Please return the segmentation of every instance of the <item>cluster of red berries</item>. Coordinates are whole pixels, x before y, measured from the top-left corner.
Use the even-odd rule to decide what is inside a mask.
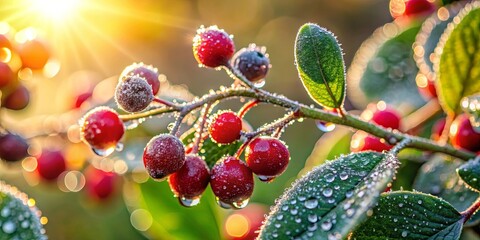
[[[218,160],[210,170],[203,158],[195,152],[188,150],[176,136],[169,134],[159,134],[151,139],[146,145],[143,155],[143,162],[147,172],[154,179],[160,180],[167,178],[171,189],[180,202],[186,206],[192,206],[198,203],[201,195],[209,183],[221,206],[229,208],[241,208],[245,206],[253,191],[253,174],[257,175],[261,181],[270,181],[284,172],[289,162],[290,155],[285,144],[276,138],[267,136],[257,136],[248,138],[245,143],[245,162],[241,161],[239,157],[243,148],[234,156],[225,156]],[[247,48],[242,49],[235,54],[235,48],[232,38],[224,31],[213,26],[207,28],[201,27],[194,39],[193,48],[194,55],[200,65],[213,68],[224,67],[238,71],[248,80],[252,82],[258,82],[265,77],[270,67],[269,59],[264,49],[252,44]],[[130,113],[144,111],[154,99],[160,87],[157,69],[141,64],[133,64],[125,69],[121,75],[115,93],[115,99],[119,108]],[[97,154],[105,156],[111,153],[119,143],[125,131],[122,120],[114,110],[106,107],[97,107],[86,114],[81,123],[81,135],[83,140],[90,145]],[[231,111],[221,111],[210,118],[208,130],[210,138],[218,144],[230,144],[239,140],[242,134],[242,117]]]
[[[380,102],[376,104],[369,104],[360,117],[366,121],[370,121],[379,125],[386,128],[399,130],[401,125],[401,117],[399,113],[394,109],[388,106],[384,102]],[[362,131],[358,131],[352,136],[351,145],[351,151],[356,152],[370,150],[380,152],[390,150],[393,146],[389,144],[385,139],[381,139]]]

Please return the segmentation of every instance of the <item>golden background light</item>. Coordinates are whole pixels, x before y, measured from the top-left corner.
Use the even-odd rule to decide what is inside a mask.
[[[31,6],[30,8],[32,12],[36,12],[44,17],[48,19],[59,21],[71,15],[80,5],[80,0],[30,0]]]

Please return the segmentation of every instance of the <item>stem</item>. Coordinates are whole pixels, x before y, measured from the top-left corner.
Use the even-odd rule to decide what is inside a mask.
[[[450,128],[455,118],[455,113],[451,114],[448,114],[445,120],[445,125],[440,137],[438,140],[438,143],[444,145],[442,144],[446,144],[448,141],[448,139]]]
[[[208,114],[210,113],[210,109],[212,105],[212,104],[209,103],[205,105],[205,106],[202,110],[200,118],[200,122],[199,122],[197,127],[196,138],[192,148],[191,153],[195,154],[197,153],[201,143],[204,138],[203,139],[205,125],[206,125]]]
[[[153,102],[159,103],[164,105],[168,107],[175,107],[175,104],[167,100],[163,99],[160,98],[155,96],[153,100]]]
[[[246,103],[239,111],[237,115],[239,116],[237,117],[243,118],[244,116],[248,111],[259,103],[261,102],[257,99],[255,99]]]
[[[423,106],[417,110],[405,117],[403,121],[405,123],[403,127],[403,131],[409,133],[413,132],[417,129],[422,126],[422,124],[432,118],[437,114],[441,112],[441,108],[438,102],[438,100],[432,100],[428,102]]]
[[[422,150],[444,153],[461,159],[466,160],[476,157],[474,153],[468,151],[456,149],[447,144],[441,145],[432,141],[431,140],[402,133],[396,130],[389,130],[375,124],[363,121],[356,116],[347,114],[343,117],[331,113],[327,111],[305,105],[291,100],[283,96],[274,95],[261,89],[256,90],[236,87],[238,88],[228,88],[223,91],[208,94],[195,101],[187,103],[179,107],[153,109],[149,111],[136,114],[124,115],[120,116],[124,120],[131,120],[171,112],[188,112],[200,107],[207,103],[212,103],[223,99],[243,97],[247,97],[257,99],[261,101],[289,109],[295,112],[295,116],[300,117],[320,120],[350,127],[364,131],[377,137],[386,139],[390,144],[394,144],[406,138],[411,139],[410,147]]]
[[[389,152],[394,155],[398,155],[399,152],[403,149],[407,147],[412,143],[412,139],[408,138],[405,138],[402,140],[392,148]]]
[[[463,218],[463,222],[466,223],[480,207],[480,198],[478,198],[470,207],[461,213],[461,214]]]
[[[282,128],[284,127],[292,121],[297,118],[294,113],[290,113],[285,116],[286,117],[281,118],[274,122],[261,128],[260,128],[256,131],[248,133],[245,133],[244,136],[248,139],[252,139],[261,134],[265,133],[269,133],[274,131],[278,129],[278,128]]]

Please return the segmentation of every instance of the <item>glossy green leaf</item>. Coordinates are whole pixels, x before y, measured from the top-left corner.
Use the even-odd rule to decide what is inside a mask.
[[[350,238],[351,240],[372,239],[418,239],[441,240],[455,240],[460,238],[463,225],[463,219],[461,214],[452,206],[447,202],[434,196],[421,193],[401,191],[382,194],[377,205],[373,210],[372,215],[354,231]]]
[[[0,240],[21,239],[42,240],[47,239],[43,226],[40,222],[40,211],[34,206],[29,206],[27,195],[19,191],[15,188],[1,181],[0,182]]]
[[[340,157],[316,168],[295,182],[277,201],[260,232],[260,239],[292,238],[309,239],[325,239],[332,238],[339,239],[343,238],[362,220],[366,217],[366,212],[374,206],[380,194],[392,179],[398,166],[398,161],[393,155],[371,152],[361,152]]]
[[[364,108],[368,103],[382,100],[389,104],[394,106],[407,105],[416,108],[423,106],[426,103],[419,93],[415,80],[418,70],[413,57],[412,45],[421,26],[415,23],[406,27],[393,23],[389,23],[377,29],[370,38],[364,42],[356,53],[354,58],[347,72],[348,90],[349,97],[354,105],[360,108]]]
[[[475,158],[477,159],[473,159],[464,164],[457,169],[457,173],[466,184],[470,187],[476,191],[480,191],[480,157]]]
[[[448,28],[442,36],[436,54],[440,56],[440,60],[435,68],[438,79],[437,84],[437,90],[440,102],[445,111],[452,114],[461,112],[460,101],[463,97],[480,92],[480,10],[480,4],[477,0],[466,6],[458,15],[454,24],[450,24]]]
[[[139,184],[130,182],[131,194],[135,194],[135,205],[131,212],[140,211],[145,216],[139,215],[144,219],[151,222],[151,226],[147,229],[146,233],[149,238],[162,240],[179,239],[193,240],[198,239],[221,239],[220,230],[220,219],[222,219],[219,208],[216,204],[214,196],[209,187],[202,196],[200,204],[191,208],[183,207],[173,195],[166,181],[158,182],[149,179],[148,181]]]
[[[343,105],[345,97],[346,80],[345,79],[345,68],[342,51],[336,38],[333,34],[324,28],[312,23],[307,23],[300,28],[297,35],[295,45],[295,59],[299,76],[304,86],[311,98],[324,107],[337,108]]]
[[[422,166],[415,180],[413,188],[418,191],[431,194],[439,197],[450,203],[460,212],[466,210],[471,204],[475,202],[479,195],[478,193],[467,188],[465,184],[458,176],[455,171],[458,167],[462,165],[462,161],[458,160],[451,160],[443,155],[436,155]],[[480,219],[480,212],[478,212],[465,224],[468,226],[476,224]]]
[[[415,51],[414,58],[421,73],[431,80],[435,80],[435,76],[433,66],[434,65],[433,60],[436,58],[435,53],[435,49],[439,42],[442,35],[447,28],[448,25],[463,7],[465,2],[459,2],[447,6],[435,14],[432,15],[424,21],[419,32],[416,37],[414,45]]]

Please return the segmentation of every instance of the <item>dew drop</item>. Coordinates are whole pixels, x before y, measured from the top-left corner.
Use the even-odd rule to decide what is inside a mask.
[[[315,198],[311,198],[307,200],[306,200],[304,204],[304,206],[308,209],[313,209],[317,207],[318,205],[318,200]]]
[[[119,141],[115,147],[115,150],[118,151],[122,151],[124,147],[124,144],[120,142]]]
[[[341,174],[340,172],[340,179],[343,180],[349,179],[347,178],[349,177],[348,174],[346,172],[342,172]]]
[[[423,203],[422,200],[418,200],[418,204],[422,205],[421,204]]]
[[[335,180],[335,176],[333,175],[334,174],[328,173],[325,177],[326,182],[330,183],[334,181]]]
[[[200,202],[200,197],[190,198],[181,197],[180,196],[179,201],[182,206],[189,207],[195,206],[199,204]]]
[[[334,130],[336,126],[334,123],[328,122],[317,120],[316,119],[315,123],[318,129],[323,132],[330,132]]]
[[[4,208],[3,208],[0,214],[2,217],[7,217],[9,216],[11,211],[10,212],[10,208],[6,207]]]
[[[401,236],[403,237],[407,237],[408,233],[407,231],[402,231]]]
[[[294,215],[298,214],[298,210],[296,209],[291,209],[290,212],[293,216]]]
[[[114,146],[107,148],[103,149],[95,148],[92,147],[92,151],[97,155],[103,157],[105,157],[109,155],[115,151],[115,146]]]
[[[318,218],[316,214],[312,214],[308,215],[308,218],[307,218],[309,222],[314,223],[318,221]]]
[[[327,221],[322,222],[321,226],[322,230],[327,231],[331,229],[332,228],[332,224],[331,221],[327,220]]]
[[[345,194],[346,198],[349,198],[354,195],[352,194],[354,193],[353,190],[348,190]]]
[[[296,219],[295,217],[295,222],[297,223],[301,223],[302,222],[301,218],[297,217]]]
[[[278,214],[280,215],[277,215],[276,219],[278,220],[282,220],[284,216],[282,214]]]
[[[266,82],[265,79],[260,79],[262,80],[259,80],[253,83],[254,86],[258,88],[263,88],[261,87],[265,86]]]
[[[227,209],[231,209],[232,207],[232,205],[224,202],[218,199],[217,200],[217,204],[222,208]]]
[[[333,190],[330,188],[325,188],[322,192],[323,196],[327,197],[331,197],[333,193]]]
[[[30,225],[31,224],[27,221],[23,221],[21,224],[21,227],[24,228],[28,228]]]
[[[257,175],[259,180],[263,182],[272,182],[275,178],[275,176],[269,176]]]
[[[276,228],[280,228],[281,226],[281,224],[279,223],[275,223],[274,226]]]
[[[312,232],[317,230],[317,228],[318,228],[316,223],[313,224],[308,226],[307,229],[307,230]]]
[[[15,223],[11,222],[12,221],[8,221],[3,224],[2,229],[4,233],[10,234],[14,232],[15,232],[16,228],[16,227]]]
[[[242,200],[237,202],[235,202],[232,204],[236,209],[240,209],[246,207],[248,205],[249,201],[248,197],[247,199]]]

